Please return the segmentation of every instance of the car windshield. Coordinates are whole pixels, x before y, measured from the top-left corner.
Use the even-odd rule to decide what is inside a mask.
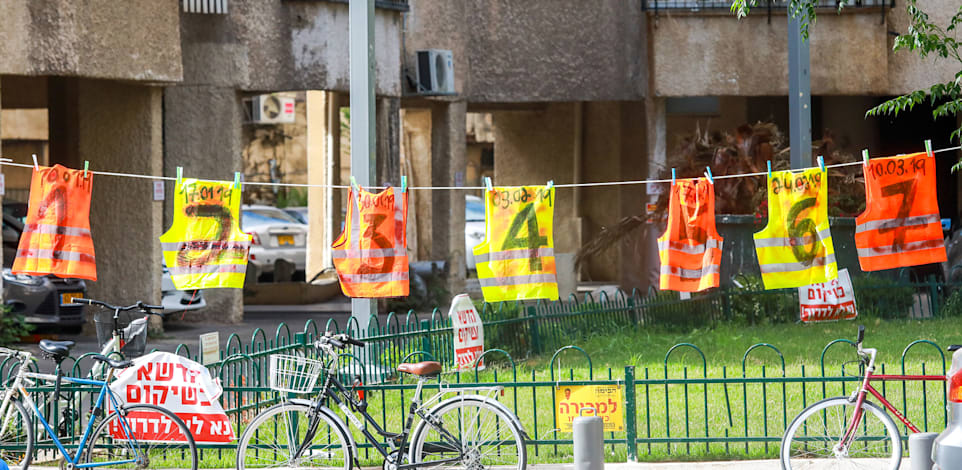
[[[244,209],[245,214],[250,213],[263,217],[277,220],[288,223],[301,223],[296,219],[284,211],[279,209],[267,207],[261,208],[248,208]]]
[[[300,223],[307,224],[307,219],[306,221],[307,216],[306,211],[302,211],[295,209],[284,209],[285,212],[299,221]]]
[[[465,221],[484,221],[484,206],[482,200],[476,197],[466,197]]]
[[[300,222],[294,219],[289,215],[281,211],[273,211],[257,209],[246,209],[242,211],[242,226],[261,225],[283,223],[291,223],[300,224]]]

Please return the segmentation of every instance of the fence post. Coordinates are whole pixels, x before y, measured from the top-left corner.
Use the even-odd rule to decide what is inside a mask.
[[[627,458],[628,462],[637,462],[637,439],[636,416],[635,374],[635,370],[634,366],[625,366],[625,408],[624,410],[625,416]]]
[[[295,333],[295,343],[296,343],[302,346],[305,350],[305,352],[308,345],[306,333],[300,332],[302,333]]]
[[[530,329],[532,337],[531,340],[532,352],[535,354],[540,354],[542,350],[536,307],[535,306],[527,307],[527,315],[529,319]]]
[[[438,357],[434,353],[432,349],[432,344],[431,338],[429,333],[422,335],[422,350],[429,353],[434,357]],[[422,332],[429,332],[431,329],[431,325],[429,320],[421,320],[420,324]]]

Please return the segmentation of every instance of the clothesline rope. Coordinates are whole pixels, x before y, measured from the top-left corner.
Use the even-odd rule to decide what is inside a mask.
[[[647,184],[672,183],[672,178],[666,179],[657,179],[580,183],[555,184],[554,187],[561,188],[592,187]],[[249,182],[241,182],[244,186],[290,187],[313,188],[350,189],[350,185],[326,185],[295,183]],[[176,181],[176,177],[89,170],[90,173],[97,175],[134,178],[169,181]],[[410,186],[406,189],[413,190],[484,190],[486,186]],[[760,176],[768,175],[767,171],[760,172],[713,176],[713,179],[723,179]],[[864,161],[855,161],[853,162],[839,163],[825,166],[826,169],[859,165],[863,165]],[[33,168],[33,164],[26,164],[0,161],[0,166],[7,166],[27,168]],[[962,146],[957,146],[933,150],[934,154],[958,150],[962,150]],[[382,189],[385,187],[371,186],[363,186],[368,189]],[[209,181],[227,181],[225,180],[205,180]]]

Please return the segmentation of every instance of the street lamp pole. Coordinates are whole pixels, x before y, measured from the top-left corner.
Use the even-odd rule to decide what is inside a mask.
[[[359,186],[369,186],[375,183],[376,158],[375,139],[375,98],[374,24],[375,0],[349,0],[350,101],[351,155],[351,174]],[[366,336],[371,317],[377,314],[375,300],[354,298],[352,302],[352,314],[358,322],[361,336]]]

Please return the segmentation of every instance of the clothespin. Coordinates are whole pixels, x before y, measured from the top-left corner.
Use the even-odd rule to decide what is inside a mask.
[[[676,183],[676,169],[674,168],[671,169],[672,180],[671,183],[673,187]]]
[[[401,178],[401,194],[406,193],[407,189],[407,176],[402,175]]]
[[[862,151],[863,165],[868,168],[869,162],[869,153],[868,149],[863,149]]]
[[[234,186],[233,184],[234,189],[240,189],[240,183],[241,173],[239,172],[235,172],[234,175]]]
[[[553,186],[554,185],[553,180],[549,180],[546,185],[546,189],[550,190]]]
[[[493,186],[492,181],[490,177],[484,177],[485,186],[487,191],[493,191]]]
[[[32,154],[32,158],[34,167],[34,170],[39,171],[39,167],[38,163],[37,156],[36,154]]]
[[[772,177],[772,167],[770,159],[767,163],[768,178],[771,179]]]
[[[182,183],[183,175],[183,169],[181,166],[177,166],[179,167],[176,167],[176,184],[178,187]]]
[[[924,142],[925,148],[927,155],[931,157],[935,155],[933,153],[931,140],[926,139]]]
[[[822,172],[826,171],[826,169],[823,156],[819,155],[817,158],[817,161],[820,168]]]
[[[713,185],[714,183],[713,175],[712,175],[710,167],[706,167],[706,171],[705,175],[710,183],[711,184]]]
[[[84,168],[83,179],[87,179],[88,175],[89,163],[89,161],[85,160],[84,163]]]
[[[350,183],[353,190],[357,191],[360,189],[357,183],[355,176],[351,176],[350,179]]]

